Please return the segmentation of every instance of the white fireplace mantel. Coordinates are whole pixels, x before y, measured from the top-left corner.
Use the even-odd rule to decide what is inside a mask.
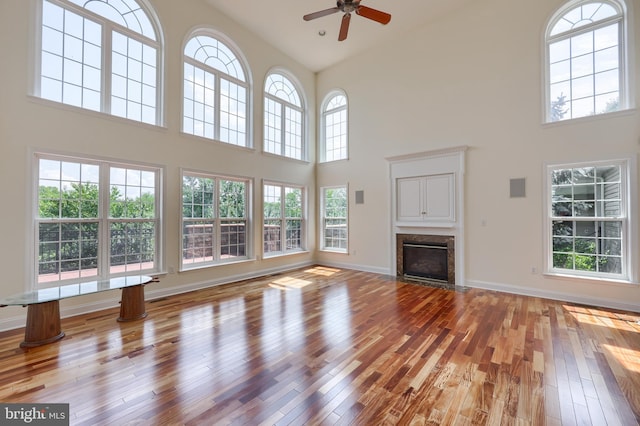
[[[397,275],[396,259],[397,255],[396,234],[436,235],[451,236],[455,237],[455,254],[456,286],[464,286],[465,281],[464,266],[464,193],[465,153],[469,146],[455,147],[398,156],[388,157],[391,194],[391,233],[390,238],[392,242],[391,261],[393,275]]]

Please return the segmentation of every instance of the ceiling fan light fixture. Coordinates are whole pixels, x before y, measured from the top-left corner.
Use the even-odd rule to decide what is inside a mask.
[[[391,19],[391,14],[360,5],[361,0],[337,0],[336,6],[331,8],[318,11],[303,16],[304,21],[308,21],[322,17],[339,12],[343,12],[344,13],[341,24],[338,40],[341,41],[345,40],[347,36],[351,14],[354,13],[365,18],[372,20],[384,25],[388,24]],[[325,31],[323,30],[319,31],[320,37],[325,35],[320,33]]]

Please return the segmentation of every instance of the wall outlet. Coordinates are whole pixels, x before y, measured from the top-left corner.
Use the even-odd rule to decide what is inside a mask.
[[[531,274],[537,274],[537,267],[533,266],[531,268]]]

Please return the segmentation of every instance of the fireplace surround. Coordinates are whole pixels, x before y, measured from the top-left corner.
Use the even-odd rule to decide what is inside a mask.
[[[455,237],[444,235],[402,234],[396,234],[397,266],[397,276],[413,281],[418,281],[449,289],[455,289]]]

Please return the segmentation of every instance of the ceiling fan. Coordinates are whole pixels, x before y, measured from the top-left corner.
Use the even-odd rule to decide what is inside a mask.
[[[385,25],[390,22],[391,18],[390,14],[368,7],[360,5],[361,0],[337,0],[337,5],[335,7],[308,14],[303,16],[304,21],[308,21],[335,13],[340,11],[344,13],[340,27],[338,40],[341,41],[346,40],[352,12]]]

